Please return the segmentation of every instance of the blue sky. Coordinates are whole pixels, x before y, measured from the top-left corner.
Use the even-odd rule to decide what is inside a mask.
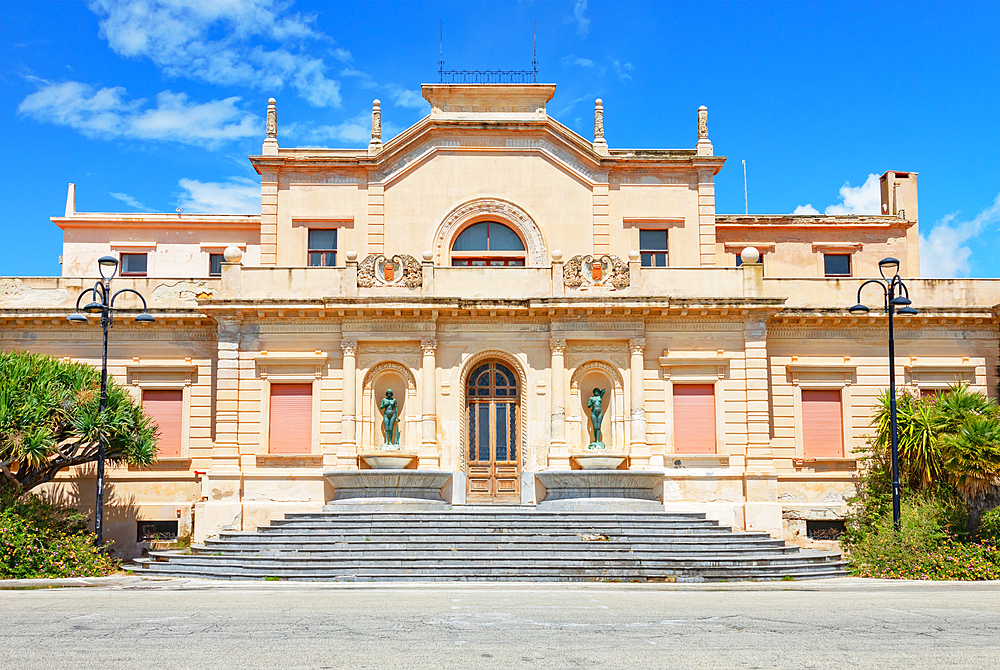
[[[443,21],[446,68],[521,69],[530,68],[533,24],[537,29],[540,81],[558,84],[548,113],[589,138],[594,97],[604,99],[606,137],[613,148],[692,148],[696,140],[696,107],[707,104],[715,153],[730,158],[717,180],[717,211],[743,212],[742,159],[747,161],[750,213],[768,214],[801,211],[876,213],[879,201],[872,177],[888,169],[918,172],[923,276],[1000,277],[1000,2],[862,2],[780,3],[543,1],[501,2],[296,2],[216,0],[49,2],[0,1],[0,276],[57,275],[62,232],[47,219],[63,212],[67,182],[76,182],[79,211],[254,211],[260,188],[246,155],[260,153],[267,98],[278,98],[279,140],[283,146],[366,146],[372,98],[382,99],[384,138],[397,133],[427,114],[418,86],[437,81],[439,22]]]

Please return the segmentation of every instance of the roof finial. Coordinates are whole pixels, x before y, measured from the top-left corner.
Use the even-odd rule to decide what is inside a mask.
[[[696,147],[698,156],[713,156],[712,142],[708,138],[708,128],[707,124],[708,116],[708,111],[706,106],[700,106],[698,110],[698,141]]]
[[[594,134],[593,147],[595,152],[604,156],[609,155],[607,143],[604,136],[604,116],[602,99],[599,98],[595,100],[594,121]]]
[[[371,140],[369,146],[369,154],[372,155],[381,152],[383,146],[381,136],[382,135],[380,101],[377,99],[373,100],[372,117],[372,131]]]
[[[263,155],[271,155],[276,156],[278,153],[277,130],[276,109],[276,100],[272,97],[268,101],[266,120],[266,137],[264,142],[262,151]]]

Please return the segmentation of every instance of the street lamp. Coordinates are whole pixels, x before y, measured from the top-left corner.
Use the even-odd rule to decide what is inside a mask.
[[[104,486],[105,452],[103,428],[103,415],[107,405],[107,378],[108,332],[113,325],[113,313],[115,300],[123,293],[130,293],[135,295],[142,301],[143,311],[135,318],[136,322],[146,324],[155,322],[155,318],[147,312],[147,305],[144,297],[134,289],[128,288],[121,289],[115,293],[111,294],[111,282],[117,273],[118,260],[111,256],[105,256],[97,260],[101,277],[92,288],[81,291],[76,302],[76,312],[68,315],[67,320],[76,324],[88,323],[87,317],[80,313],[80,303],[84,296],[90,294],[94,299],[83,307],[83,311],[90,314],[100,314],[103,333],[103,341],[98,433],[97,491],[95,522],[96,543],[99,547],[103,542],[103,492]]]
[[[899,532],[901,525],[899,466],[898,461],[897,415],[896,402],[893,317],[895,313],[906,316],[917,315],[917,310],[910,306],[911,302],[908,296],[908,290],[898,273],[900,263],[896,258],[888,257],[879,261],[879,267],[882,278],[868,280],[862,283],[858,291],[858,304],[848,309],[851,314],[868,314],[869,308],[861,302],[861,292],[867,284],[877,284],[883,289],[884,305],[888,318],[888,344],[890,391],[890,414],[893,515],[894,529]]]

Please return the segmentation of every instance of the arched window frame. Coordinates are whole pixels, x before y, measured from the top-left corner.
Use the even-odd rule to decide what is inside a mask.
[[[491,267],[523,267],[527,265],[527,243],[517,226],[496,216],[484,215],[471,219],[463,224],[454,235],[451,241],[449,251],[449,265],[463,267],[468,266]],[[521,243],[522,249],[518,251],[495,251],[491,249],[467,251],[455,251],[454,247],[459,238],[470,228],[481,223],[501,225],[515,235]]]

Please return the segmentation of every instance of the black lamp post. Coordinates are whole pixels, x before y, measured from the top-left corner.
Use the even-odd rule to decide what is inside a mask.
[[[147,312],[147,305],[144,297],[138,292],[130,288],[121,289],[112,295],[111,290],[111,282],[118,270],[118,260],[111,256],[103,256],[98,261],[101,279],[96,282],[94,287],[81,292],[76,302],[76,311],[66,318],[72,323],[85,324],[89,322],[86,316],[80,313],[80,303],[85,295],[92,294],[93,300],[83,307],[83,311],[90,314],[100,314],[103,337],[100,399],[99,409],[98,440],[97,491],[95,521],[96,545],[103,545],[103,505],[105,458],[105,452],[103,428],[103,416],[107,403],[107,378],[108,332],[113,325],[113,312],[115,300],[123,293],[135,294],[142,301],[143,311],[135,318],[136,322],[145,324],[154,322],[155,318]]]
[[[895,530],[899,532],[901,524],[899,467],[898,462],[897,416],[896,401],[893,318],[895,313],[908,316],[917,314],[917,310],[912,307],[907,288],[898,273],[900,263],[897,259],[889,257],[881,260],[878,264],[882,278],[866,280],[858,289],[858,304],[848,309],[853,314],[867,314],[870,308],[861,303],[861,292],[867,284],[876,284],[882,287],[885,307],[888,319],[888,341],[890,396],[891,451],[892,473],[893,522]]]

